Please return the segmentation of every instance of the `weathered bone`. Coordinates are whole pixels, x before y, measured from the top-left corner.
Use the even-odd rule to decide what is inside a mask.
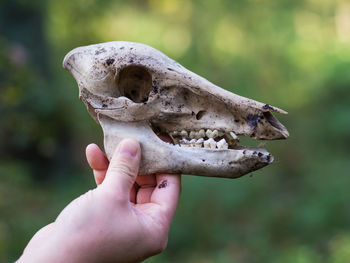
[[[104,144],[106,153],[109,160],[119,142],[124,138],[135,138],[141,143],[142,155],[140,174],[161,173],[181,173],[206,176],[236,178],[265,166],[273,161],[273,157],[264,148],[259,148],[238,146],[237,134],[265,140],[284,139],[290,135],[287,130],[270,112],[287,113],[280,109],[232,93],[214,85],[205,79],[193,73],[155,49],[139,43],[123,42],[109,42],[74,49],[67,54],[63,62],[63,67],[71,72],[78,84],[81,99],[86,105],[90,114],[102,127],[104,134]],[[177,146],[162,141],[156,134],[169,134]],[[216,142],[213,138],[217,138],[221,142]],[[213,148],[202,148],[202,146]]]

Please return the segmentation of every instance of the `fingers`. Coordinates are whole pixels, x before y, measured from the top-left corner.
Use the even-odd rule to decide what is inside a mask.
[[[128,200],[130,200],[130,194],[138,173],[141,156],[141,149],[139,144],[136,140],[132,139],[125,139],[120,142],[111,160],[104,180],[101,185],[105,189],[114,193],[119,196]]]
[[[158,204],[161,206],[161,211],[170,224],[172,218],[174,214],[177,207],[178,202],[181,190],[181,175],[160,174],[156,176],[157,185],[154,190],[150,202]]]
[[[149,174],[151,175],[140,175],[136,178],[136,182],[138,186],[138,190],[136,196],[136,203],[138,204],[149,203],[151,198],[152,192],[153,194],[154,189],[157,184],[156,178],[154,174]]]
[[[101,184],[103,182],[109,163],[108,159],[105,155],[96,144],[89,144],[86,149],[86,154],[87,160],[90,166],[93,170],[95,180],[97,185]]]
[[[136,201],[136,195],[138,188],[138,186],[135,182],[130,192],[130,202],[134,203],[135,205]]]

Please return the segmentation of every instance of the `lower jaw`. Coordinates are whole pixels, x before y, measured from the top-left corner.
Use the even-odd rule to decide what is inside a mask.
[[[129,123],[117,121],[102,115],[98,118],[104,132],[104,143],[107,156],[110,159],[116,147],[121,140],[125,138],[133,138],[139,141],[141,145],[142,153],[141,163],[139,173],[142,174],[165,173],[172,174],[179,173],[215,177],[232,178],[236,178],[261,168],[272,162],[273,158],[265,149],[244,147],[240,146],[235,149],[214,149],[190,147],[183,147],[171,144],[170,137],[163,134],[157,137],[147,122],[139,122]],[[163,142],[166,141],[170,143]]]

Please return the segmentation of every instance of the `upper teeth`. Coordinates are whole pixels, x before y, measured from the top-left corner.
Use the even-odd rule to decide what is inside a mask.
[[[204,129],[203,129],[199,130],[199,132],[197,134],[198,137],[200,138],[204,138],[206,134]]]
[[[234,132],[226,133],[222,131],[208,129],[206,130],[202,129],[198,131],[188,131],[184,130],[171,132],[170,134],[173,138],[175,143],[181,146],[186,147],[201,147],[213,149],[228,149],[230,145],[234,146],[239,142],[239,138]],[[215,141],[214,138],[218,138],[219,141]]]
[[[206,132],[206,137],[211,138],[212,134],[212,130],[208,129]]]
[[[230,134],[234,141],[235,139],[237,141],[238,140],[239,142],[239,138],[238,137],[235,133],[231,132],[230,133]]]
[[[189,135],[190,138],[193,139],[195,138],[197,133],[193,131],[191,131]]]
[[[187,131],[184,130],[183,129],[180,133],[183,138],[187,137],[188,135]]]

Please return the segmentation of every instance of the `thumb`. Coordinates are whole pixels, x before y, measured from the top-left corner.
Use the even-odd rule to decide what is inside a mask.
[[[105,179],[102,184],[101,183],[102,188],[106,188],[116,193],[121,196],[129,199],[131,189],[135,181],[138,174],[139,167],[141,156],[141,151],[140,144],[136,140],[132,139],[123,139],[119,144],[113,155],[108,168]]]

